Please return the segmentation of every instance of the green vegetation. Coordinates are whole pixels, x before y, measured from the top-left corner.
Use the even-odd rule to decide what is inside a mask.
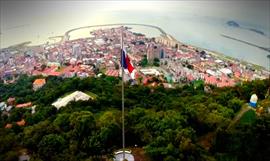
[[[256,114],[254,110],[250,110],[246,112],[245,112],[239,121],[239,124],[249,124],[253,123],[256,119]]]
[[[158,67],[159,65],[160,67],[160,60],[158,58],[154,58],[153,65]]]
[[[147,56],[145,54],[143,58],[140,63],[140,64],[142,67],[146,67],[148,64]]]
[[[236,124],[233,129],[228,130],[228,126],[242,106],[248,101],[252,93],[256,93],[261,101],[264,97],[270,80],[257,80],[252,82],[246,82],[233,88],[220,88],[212,87],[206,94],[203,82],[198,82],[173,89],[165,89],[161,87],[151,88],[139,85],[125,85],[125,99],[126,147],[139,149],[153,161],[217,161],[259,161],[270,160],[270,138],[269,134],[270,128],[270,114],[263,114],[259,117],[249,113],[245,113],[240,121],[245,123]],[[74,161],[101,160],[109,157],[116,150],[120,149],[122,144],[121,139],[121,81],[117,78],[103,76],[99,78],[70,78],[66,79],[48,76],[46,85],[36,92],[32,91],[32,82],[36,77],[22,76],[17,83],[8,85],[0,83],[0,101],[6,101],[10,96],[15,97],[17,103],[32,102],[36,106],[36,113],[32,114],[30,109],[12,109],[9,117],[1,112],[0,123],[0,160],[17,160],[20,150],[26,148],[32,160]],[[51,104],[60,97],[76,90],[85,92],[97,98],[93,100],[73,102],[57,111]],[[23,117],[26,122],[26,126],[17,126],[15,121],[20,121]],[[13,127],[9,129],[4,128],[7,123],[12,123]],[[253,121],[248,121],[251,117]]]
[[[92,97],[94,99],[96,99],[98,96],[95,94],[91,92],[87,91],[85,91],[85,93]]]

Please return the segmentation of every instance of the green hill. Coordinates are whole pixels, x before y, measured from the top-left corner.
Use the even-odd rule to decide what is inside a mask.
[[[269,133],[270,129],[270,116],[264,112],[260,117],[256,117],[253,112],[247,108],[245,104],[249,100],[251,93],[256,93],[261,101],[264,97],[270,80],[258,80],[244,83],[230,88],[217,88],[211,86],[209,92],[205,93],[202,83],[199,88],[194,88],[194,84],[186,85],[172,89],[167,89],[161,86],[153,87],[125,84],[125,121],[126,147],[130,149],[140,149],[134,152],[135,158],[144,158],[155,161],[171,160],[196,161],[219,161],[223,160],[234,161],[257,161],[270,160],[269,155],[270,151],[269,147],[270,143]],[[5,101],[10,97],[15,97],[15,104],[29,102],[36,106],[34,115],[30,109],[14,108],[8,113],[4,111],[0,111],[0,160],[17,160],[21,150],[27,151],[32,160],[75,161],[98,160],[109,160],[114,152],[122,147],[121,132],[122,119],[121,114],[121,80],[113,77],[87,78],[70,78],[46,77],[46,84],[38,91],[32,91],[32,82],[36,77],[22,76],[16,83],[7,85],[0,82],[0,102]],[[85,101],[71,102],[57,111],[51,104],[58,98],[73,91],[83,91],[91,91],[90,95],[96,98]],[[23,119],[26,125],[16,124]],[[12,128],[5,128],[7,124],[12,124]],[[235,128],[227,130],[230,125]]]
[[[244,113],[242,117],[240,118],[239,123],[240,124],[250,124],[254,123],[255,120],[256,122],[256,112],[253,110],[248,110],[248,111]]]

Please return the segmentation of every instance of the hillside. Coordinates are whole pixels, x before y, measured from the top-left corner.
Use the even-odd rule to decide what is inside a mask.
[[[257,161],[270,160],[269,156],[270,150],[270,139],[269,135],[270,127],[270,117],[266,110],[259,116],[253,117],[252,121],[248,121],[251,115],[241,109],[249,100],[251,94],[256,93],[259,99],[259,104],[264,107],[270,107],[270,102],[264,98],[270,80],[257,80],[252,82],[246,82],[230,88],[217,88],[212,86],[205,93],[203,83],[195,86],[191,84],[173,89],[167,89],[161,86],[152,88],[138,85],[125,84],[125,100],[126,146],[133,151],[135,160],[171,161],[175,160],[200,161]],[[17,160],[22,151],[30,156],[31,160],[45,161],[69,161],[111,160],[113,152],[121,148],[121,79],[111,77],[91,78],[71,78],[65,79],[54,77],[46,77],[46,85],[36,91],[32,91],[32,83],[36,77],[22,76],[17,83],[7,85],[0,82],[0,102],[8,103],[9,98],[15,98],[14,105],[29,102],[36,107],[34,114],[30,107],[20,108],[12,108],[9,112],[1,110],[0,129],[0,161]],[[74,102],[70,101],[65,107],[58,110],[51,104],[60,98],[68,95],[75,91],[81,91],[96,98]],[[15,123],[25,119],[25,125]],[[7,123],[14,126],[5,128]],[[234,128],[227,129],[232,123]]]

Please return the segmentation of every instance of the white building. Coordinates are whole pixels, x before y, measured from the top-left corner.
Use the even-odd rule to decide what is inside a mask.
[[[148,68],[150,69],[140,69],[141,72],[145,75],[154,75],[157,76],[162,74],[158,71],[158,70],[153,68]]]
[[[58,110],[62,107],[66,106],[69,103],[73,101],[86,101],[90,99],[90,98],[93,99],[92,97],[80,91],[76,91],[68,95],[63,98],[60,98],[55,102],[51,104],[56,107]]]
[[[232,71],[230,69],[226,68],[222,68],[221,70],[220,68],[220,72],[221,72],[227,75],[232,74]]]

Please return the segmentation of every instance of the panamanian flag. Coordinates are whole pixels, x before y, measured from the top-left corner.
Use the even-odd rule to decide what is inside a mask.
[[[135,69],[130,60],[128,56],[128,55],[125,50],[121,49],[121,67],[123,67],[125,72],[128,72],[131,78],[134,79],[135,79]]]

